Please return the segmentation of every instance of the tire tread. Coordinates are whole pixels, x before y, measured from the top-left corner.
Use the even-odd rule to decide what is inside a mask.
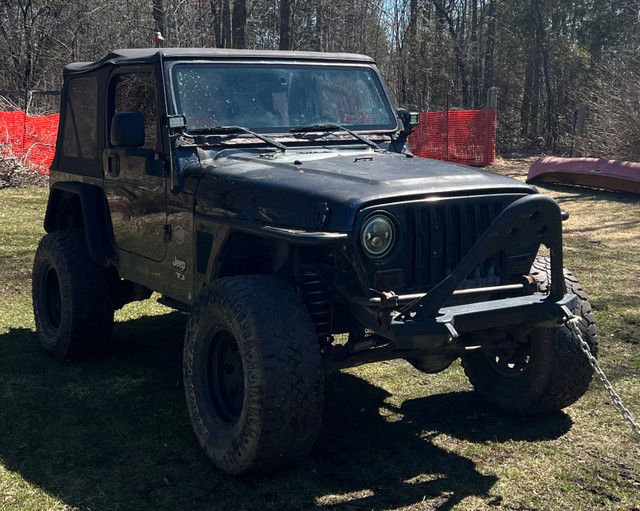
[[[186,329],[184,366],[185,386],[189,410],[196,435],[209,456],[218,467],[232,474],[258,472],[291,463],[307,453],[315,441],[321,422],[324,374],[320,352],[313,325],[300,298],[286,282],[271,276],[256,275],[225,278],[210,284],[197,299]],[[211,304],[232,310],[247,345],[257,356],[264,378],[259,384],[261,395],[250,397],[260,401],[259,433],[253,445],[241,445],[236,452],[222,456],[208,449],[208,443],[201,433],[197,415],[189,396],[189,374],[193,374],[193,350],[200,325],[209,312]]]
[[[462,363],[465,373],[474,387],[487,401],[507,411],[530,415],[550,412],[562,409],[574,403],[586,392],[592,379],[593,371],[586,357],[574,339],[571,331],[565,324],[557,327],[540,329],[534,333],[535,337],[531,342],[540,343],[539,354],[542,358],[538,366],[539,374],[529,375],[525,378],[532,378],[530,386],[522,386],[518,392],[513,392],[510,387],[519,379],[524,382],[524,375],[513,380],[487,375],[492,370],[483,353],[474,353],[462,357]],[[584,338],[589,345],[594,356],[598,354],[598,341],[595,320],[585,292],[573,274],[565,269],[564,274],[567,292],[574,293],[578,299],[573,312],[574,316],[579,318],[578,326]],[[531,274],[536,280],[540,292],[547,292],[550,285],[551,266],[549,257],[537,256],[532,267]]]
[[[71,360],[94,354],[102,350],[110,339],[113,325],[114,299],[114,280],[106,268],[101,267],[92,260],[88,252],[84,232],[80,230],[68,230],[49,233],[41,239],[34,260],[32,291],[35,321],[40,340],[46,352],[51,356],[59,360]],[[41,309],[45,304],[41,284],[42,272],[51,266],[55,267],[63,297],[63,315],[60,328],[55,332],[47,325]]]

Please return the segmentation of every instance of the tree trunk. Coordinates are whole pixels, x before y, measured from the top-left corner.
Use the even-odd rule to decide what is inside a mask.
[[[246,0],[234,0],[233,9],[232,25],[233,33],[233,48],[243,49],[246,45],[246,39],[245,35],[247,15],[246,4]]]
[[[536,5],[537,35],[536,39],[539,41],[539,46],[541,53],[546,95],[547,97],[546,120],[545,138],[546,146],[554,150],[557,140],[557,133],[555,105],[555,99],[551,84],[549,64],[549,51],[546,39],[543,16],[539,3]]]
[[[324,16],[323,9],[322,0],[316,0],[316,25],[315,30],[317,42],[317,49],[320,51],[325,51],[324,40]]]
[[[472,60],[471,93],[472,97],[472,105],[475,109],[480,103],[480,62],[478,42],[478,21],[477,2],[476,0],[472,0],[471,5],[471,36],[470,36]]]
[[[220,0],[210,0],[210,7],[212,20],[214,41],[213,45],[216,49],[222,47],[222,38],[221,21],[221,17]]]
[[[232,48],[231,29],[231,17],[230,6],[229,4],[230,0],[222,0],[222,7],[221,11],[222,15],[222,47],[227,48]]]
[[[466,75],[466,70],[460,38],[458,34],[453,20],[449,14],[445,9],[441,0],[432,0],[434,6],[438,17],[446,22],[450,36],[453,41],[457,75],[459,79],[462,98],[462,104],[465,108],[469,106],[469,94],[468,79]]]
[[[165,30],[164,17],[165,13],[163,4],[163,0],[153,0],[153,17],[155,25],[156,30],[163,35],[165,34]]]
[[[486,42],[485,54],[484,77],[484,90],[487,91],[494,86],[494,50],[496,26],[495,20],[496,12],[496,0],[489,0]]]
[[[291,50],[291,39],[290,35],[291,23],[291,0],[280,0],[280,33],[279,50]]]
[[[521,136],[528,138],[529,134],[529,125],[531,106],[531,101],[533,86],[533,75],[534,59],[531,51],[530,50],[525,75],[524,88],[520,112],[520,128]]]
[[[408,31],[411,43],[415,43],[417,40],[417,27],[418,5],[418,0],[410,0],[410,14]]]
[[[521,132],[522,136],[532,141],[538,138],[538,121],[540,94],[540,85],[541,49],[540,32],[536,22],[533,26],[530,22],[526,27],[525,37],[531,42],[529,50],[521,109]],[[530,0],[529,11],[529,20],[537,20],[538,0]]]

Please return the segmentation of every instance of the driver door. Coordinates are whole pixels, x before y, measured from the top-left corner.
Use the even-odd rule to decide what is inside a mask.
[[[118,112],[141,112],[144,122],[144,139],[142,145],[135,147],[118,147],[117,137],[110,136],[103,158],[104,186],[108,201],[115,242],[118,249],[156,261],[162,261],[166,255],[167,193],[166,179],[162,162],[158,157],[160,144],[156,90],[156,79],[152,69],[146,70],[137,68],[130,72],[119,72],[111,77],[109,85],[110,119]]]

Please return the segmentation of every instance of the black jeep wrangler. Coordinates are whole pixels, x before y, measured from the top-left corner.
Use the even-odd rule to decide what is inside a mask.
[[[197,438],[211,460],[225,472],[239,474],[289,463],[311,449],[321,424],[324,376],[326,372],[370,362],[403,358],[425,373],[444,371],[459,356],[471,383],[486,400],[510,412],[541,414],[568,406],[585,392],[593,374],[564,321],[577,315],[582,334],[596,353],[596,330],[588,301],[578,282],[563,268],[561,230],[564,214],[553,200],[517,181],[462,166],[412,157],[407,144],[412,122],[407,110],[395,109],[374,62],[366,56],[348,54],[182,49],[117,50],[98,62],[71,64],[65,68],[59,133],[52,167],[44,236],[36,253],[33,272],[33,303],[38,334],[46,352],[60,360],[82,357],[102,349],[110,338],[114,310],[158,292],[162,303],[191,313],[184,341],[184,384],[188,409]]]

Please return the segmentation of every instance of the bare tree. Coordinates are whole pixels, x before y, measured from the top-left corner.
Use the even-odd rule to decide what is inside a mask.
[[[246,27],[247,15],[246,0],[234,0],[232,17],[233,39],[232,43],[234,48],[238,48],[240,49],[245,48],[246,42],[246,33],[245,35]]]
[[[279,50],[291,50],[291,0],[280,0],[280,35]]]

